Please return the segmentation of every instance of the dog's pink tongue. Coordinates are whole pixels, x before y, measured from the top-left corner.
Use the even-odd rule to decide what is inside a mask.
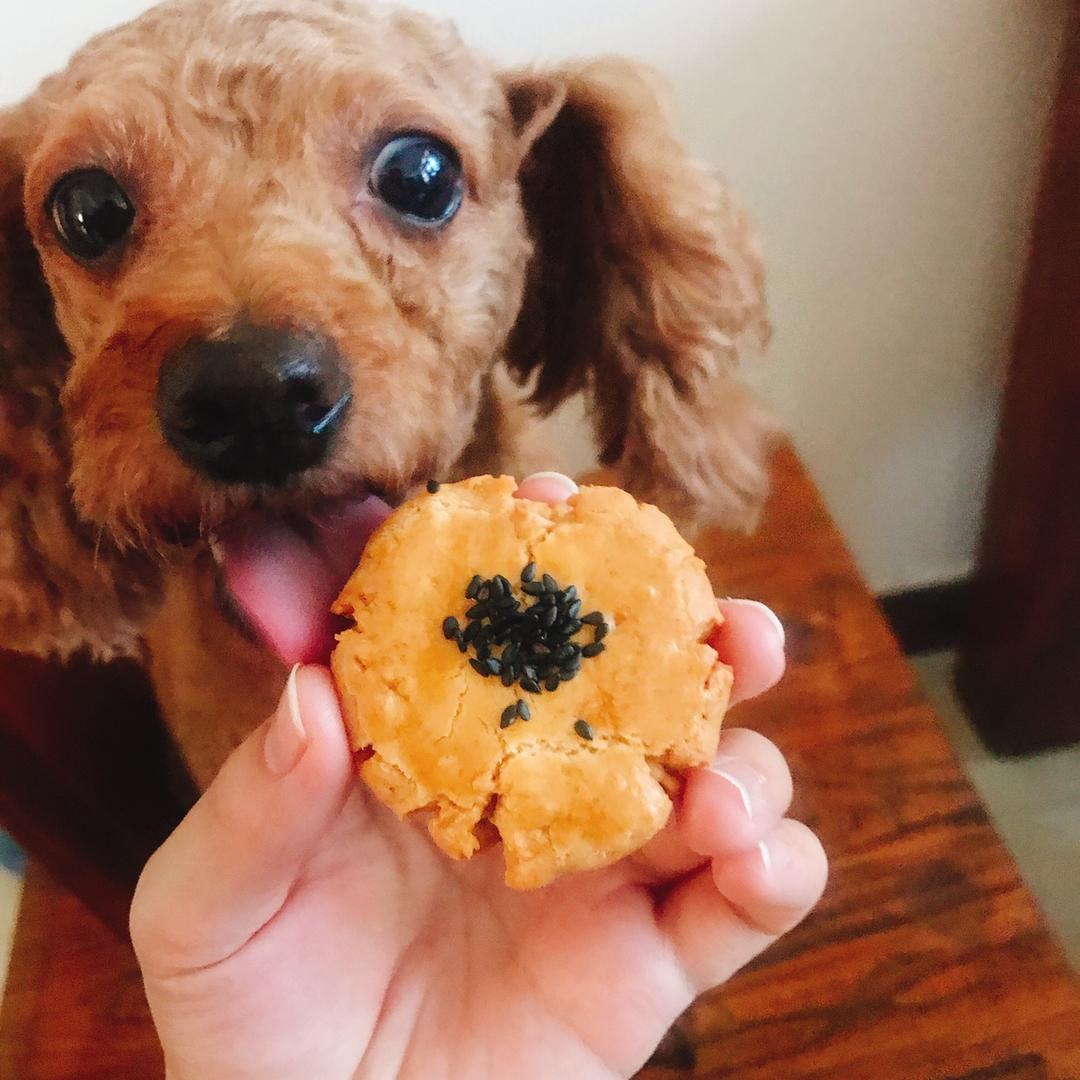
[[[222,538],[224,582],[231,598],[267,646],[285,663],[325,662],[333,646],[336,627],[330,607],[358,562],[367,540],[392,511],[381,499],[371,497],[345,506],[315,524],[306,523],[302,528],[281,519]]]

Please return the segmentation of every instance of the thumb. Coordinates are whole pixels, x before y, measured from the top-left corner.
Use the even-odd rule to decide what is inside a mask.
[[[233,753],[206,792],[144,868],[133,900],[130,923],[132,940],[143,970],[168,975],[212,965],[237,951],[280,910],[309,855],[341,809],[354,776],[346,735],[333,684],[325,668],[296,666],[292,671],[276,712]]]

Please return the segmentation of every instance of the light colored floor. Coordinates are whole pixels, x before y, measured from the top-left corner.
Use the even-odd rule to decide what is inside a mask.
[[[932,701],[966,771],[979,792],[999,832],[1014,855],[1021,872],[1063,944],[1073,967],[1080,971],[1080,746],[1018,759],[995,758],[981,746],[953,693],[951,676],[954,657],[951,653],[936,653],[913,659],[925,691]]]
[[[1023,874],[1064,945],[1073,966],[1080,970],[1080,746],[1022,759],[995,759],[980,745],[954,695],[951,681],[952,653],[938,653],[914,659],[925,690],[938,711],[944,727],[968,773],[987,806],[997,828],[1012,851]],[[22,857],[8,838],[0,831],[0,996],[2,991],[21,888]]]

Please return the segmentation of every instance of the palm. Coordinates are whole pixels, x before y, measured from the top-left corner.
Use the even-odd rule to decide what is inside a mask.
[[[803,917],[824,886],[826,862],[812,832],[784,816],[791,797],[791,775],[777,747],[751,732],[732,728],[721,733],[715,767],[686,773],[675,823],[638,854],[605,871],[573,875],[531,894],[506,890],[498,848],[459,864],[444,858],[419,827],[400,823],[357,782],[332,684],[324,670],[304,669],[272,719],[234,753],[210,788],[146,866],[132,907],[132,933],[170,1076],[178,1080],[389,1078],[613,1077],[631,1075],[693,995],[722,982]],[[779,638],[751,612],[731,607],[723,646],[749,675],[743,687],[766,687],[782,667]],[[295,716],[303,715],[304,740],[297,744]]]
[[[686,983],[655,924],[652,896],[634,884],[627,866],[579,876],[535,894],[513,893],[501,884],[501,853],[495,849],[463,865],[448,862],[419,830],[401,824],[358,789],[312,859],[284,908],[236,955],[188,978],[214,980],[221,1044],[244,1047],[242,1066],[251,1069],[251,1046],[259,1047],[269,1074],[303,1062],[310,1076],[551,1076],[566,1068],[581,1077],[626,1075],[640,1064],[690,997]]]

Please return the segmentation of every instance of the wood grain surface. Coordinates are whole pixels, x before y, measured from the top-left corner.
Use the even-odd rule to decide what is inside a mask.
[[[698,542],[720,594],[760,597],[779,611],[787,629],[791,668],[781,686],[758,702],[737,707],[730,722],[759,729],[778,742],[791,761],[797,790],[794,813],[819,831],[832,858],[833,874],[821,906],[808,921],[722,989],[697,1003],[665,1046],[668,1059],[682,1064],[646,1068],[639,1080],[693,1077],[714,1080],[1080,1080],[1080,989],[953,755],[831,520],[793,453],[785,449],[775,462],[775,492],[759,534],[746,540],[711,532]],[[35,872],[28,885],[0,1027],[0,1066],[4,1080],[159,1076],[158,1056],[131,956],[76,900]]]
[[[980,1080],[1003,1077],[1080,1078],[1080,989],[986,816],[831,520],[793,454],[783,453],[776,464],[776,493],[759,534],[746,539],[711,533],[697,542],[720,595],[749,595],[773,605],[786,625],[791,668],[779,688],[732,713],[731,723],[754,727],[778,742],[791,763],[797,791],[793,813],[818,831],[832,860],[832,875],[824,900],[809,920],[721,990],[700,1001],[681,1023],[697,1064],[689,1070],[646,1069],[641,1080],[682,1075],[743,1080],[838,1078],[849,1080]]]
[[[141,981],[130,947],[108,928],[68,891],[32,860],[28,872],[14,950],[0,1017],[0,1080],[157,1080],[164,1071]]]

